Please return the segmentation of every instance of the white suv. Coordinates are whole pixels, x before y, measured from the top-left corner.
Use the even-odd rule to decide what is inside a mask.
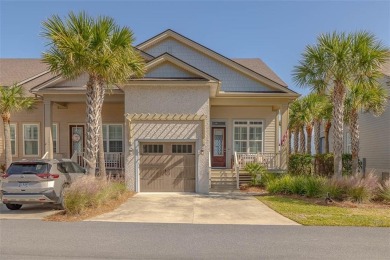
[[[85,174],[85,169],[69,159],[55,160],[25,160],[12,163],[10,166],[2,176],[1,187],[1,200],[9,210],[19,210],[23,204],[44,203],[50,203],[63,209],[63,199],[64,189],[71,184],[74,179]]]

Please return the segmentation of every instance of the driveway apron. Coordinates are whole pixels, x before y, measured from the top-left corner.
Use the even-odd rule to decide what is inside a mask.
[[[297,223],[277,213],[252,196],[234,195],[222,194],[204,195],[185,193],[139,193],[113,211],[90,219],[88,221],[130,222],[151,223],[180,223],[203,224],[236,224],[259,225],[298,225]]]

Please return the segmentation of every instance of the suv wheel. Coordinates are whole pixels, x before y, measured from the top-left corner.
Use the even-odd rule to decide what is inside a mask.
[[[11,204],[7,203],[5,204],[8,209],[11,210],[19,210],[22,206],[22,204]]]

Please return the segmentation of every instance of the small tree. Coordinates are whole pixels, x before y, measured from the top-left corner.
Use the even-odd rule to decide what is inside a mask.
[[[0,111],[3,122],[4,131],[5,149],[5,166],[7,169],[12,162],[11,140],[10,131],[10,121],[12,112],[19,112],[17,111],[32,109],[35,101],[33,97],[25,97],[23,87],[16,84],[10,87],[0,87]]]

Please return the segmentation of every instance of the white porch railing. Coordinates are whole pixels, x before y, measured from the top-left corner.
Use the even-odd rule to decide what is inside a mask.
[[[240,183],[239,182],[239,171],[240,169],[238,161],[238,157],[237,152],[234,152],[234,168],[236,176],[236,187],[237,189],[241,188],[239,186]]]
[[[241,169],[245,168],[246,164],[255,162],[264,165],[268,170],[279,169],[280,169],[280,154],[278,153],[240,153],[236,152],[234,160],[235,160],[235,165],[236,165]]]
[[[117,152],[106,152],[105,154],[104,152],[106,170],[107,169],[123,169],[124,167],[124,153]],[[72,160],[78,163],[80,166],[85,167],[86,163],[84,159],[83,160],[84,154],[83,152],[75,152],[72,156]]]

